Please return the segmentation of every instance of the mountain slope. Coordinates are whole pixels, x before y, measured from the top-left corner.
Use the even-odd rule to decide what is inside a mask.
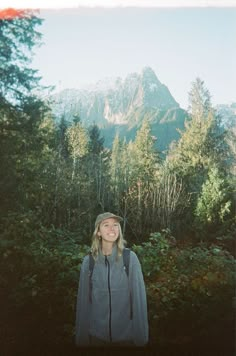
[[[153,131],[157,137],[157,145],[159,149],[166,149],[171,141],[178,138],[177,128],[183,129],[186,112],[180,108],[167,87],[159,81],[153,70],[149,67],[145,67],[140,73],[130,73],[123,81],[120,77],[112,80],[104,80],[99,82],[94,86],[90,86],[83,89],[66,89],[57,94],[53,98],[54,102],[52,107],[55,117],[59,120],[63,115],[68,123],[73,120],[74,115],[79,115],[83,124],[88,127],[95,123],[102,131],[104,135],[106,145],[110,147],[117,130],[122,138],[124,136],[128,139],[133,139],[144,118],[148,118]]]

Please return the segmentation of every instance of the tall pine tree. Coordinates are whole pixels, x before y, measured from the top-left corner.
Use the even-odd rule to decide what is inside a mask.
[[[40,130],[40,125],[47,110],[46,106],[37,96],[32,94],[34,89],[40,90],[40,79],[37,75],[37,71],[30,68],[30,65],[34,46],[40,44],[41,34],[36,31],[37,26],[41,25],[42,20],[35,15],[35,13],[29,10],[20,10],[14,18],[0,20],[0,132],[0,137],[2,149],[0,155],[1,170],[0,179],[1,207],[5,212],[9,209],[26,208],[29,203],[31,206],[31,185],[34,179],[34,173],[39,170],[39,152],[43,147],[42,133]]]

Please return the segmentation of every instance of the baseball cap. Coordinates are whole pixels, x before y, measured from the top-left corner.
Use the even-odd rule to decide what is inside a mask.
[[[119,221],[120,223],[123,219],[121,217],[109,212],[104,212],[106,213],[99,214],[96,219],[95,224],[95,228],[104,220],[106,219],[113,218]]]

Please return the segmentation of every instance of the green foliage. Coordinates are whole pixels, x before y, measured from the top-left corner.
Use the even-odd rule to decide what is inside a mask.
[[[225,221],[230,214],[230,209],[232,205],[232,201],[230,199],[230,187],[225,177],[221,175],[219,171],[216,167],[209,170],[208,178],[202,187],[202,191],[200,196],[198,200],[195,212],[196,218],[196,227],[200,226],[199,229],[204,229],[211,226],[217,227],[221,223]]]
[[[42,20],[34,15],[33,11],[29,10],[22,10],[21,15],[10,20],[0,20],[0,75],[1,79],[0,88],[0,137],[2,149],[0,155],[1,170],[0,177],[0,191],[2,202],[0,209],[1,212],[11,209],[19,209],[30,206],[32,196],[29,187],[32,183],[39,172],[42,158],[40,154],[44,144],[44,140],[40,126],[45,114],[48,109],[46,104],[35,95],[31,95],[34,89],[43,90],[39,83],[39,77],[37,77],[37,71],[30,69],[31,56],[34,46],[38,45],[42,36],[36,31],[36,27],[41,24]]]
[[[94,125],[89,128],[89,152],[92,154],[97,155],[101,153],[103,151],[104,147],[104,138],[102,137],[100,137],[100,131],[97,125],[94,124]]]
[[[207,117],[209,112],[212,108],[211,99],[209,91],[205,86],[204,81],[203,81],[198,77],[192,84],[191,91],[190,89],[189,96],[189,110],[191,113],[192,117],[202,120],[202,118]]]
[[[160,271],[163,266],[163,261],[161,257],[166,255],[171,247],[171,244],[175,244],[175,240],[173,236],[171,236],[171,232],[167,229],[162,231],[161,233],[152,233],[149,238],[147,242],[144,242],[140,245],[133,245],[132,248],[138,255],[141,259],[143,272],[147,280],[152,280],[155,275]]]
[[[89,252],[89,246],[81,244],[81,238],[71,232],[52,227],[48,228],[42,226],[37,216],[28,213],[20,215],[14,214],[7,216],[1,222],[2,232],[0,236],[0,301],[4,311],[1,315],[1,322],[11,339],[11,348],[18,348],[22,341],[21,329],[33,343],[43,345],[48,344],[56,346],[73,345],[75,318],[75,309],[80,267],[83,257]],[[178,342],[183,343],[187,340],[199,340],[216,327],[221,331],[221,325],[232,319],[232,299],[234,295],[235,271],[235,259],[218,244],[207,245],[202,243],[197,246],[185,245],[179,245],[168,229],[151,234],[148,240],[139,245],[133,245],[132,249],[137,253],[141,263],[147,290],[151,343],[167,343]]]
[[[197,208],[199,215],[199,209],[203,212],[203,208],[196,204],[202,205],[203,201],[200,197],[202,193],[202,188],[211,170],[217,167],[220,176],[228,174],[233,153],[226,139],[226,132],[220,124],[219,118],[216,114],[211,104],[209,92],[204,88],[204,82],[197,78],[196,82],[193,83],[193,87],[190,96],[190,104],[191,114],[185,125],[185,131],[181,132],[181,138],[171,148],[166,161],[169,170],[181,178],[185,188],[186,193],[191,197],[190,202],[190,208],[186,216],[185,221],[187,225],[192,226],[195,218],[195,213]],[[232,210],[227,203],[226,210]]]
[[[134,162],[133,173],[133,178],[137,181],[139,180],[146,183],[152,181],[159,162],[160,161],[154,145],[155,138],[151,134],[151,128],[148,120],[144,120],[140,129],[137,133],[131,153],[134,157],[133,164]]]
[[[208,246],[203,243],[197,246],[186,245],[182,246],[178,246],[168,230],[161,233],[156,233],[151,235],[148,241],[138,246],[132,246],[140,258],[143,269],[147,287],[149,310],[149,318],[151,329],[151,338],[154,343],[158,334],[159,343],[166,342],[192,342],[213,334],[215,329],[229,322],[233,323],[233,307],[232,303],[234,295],[235,277],[235,272],[236,262],[231,254],[218,245],[213,244]]]
[[[1,223],[4,228],[0,238],[0,291],[1,305],[6,309],[5,324],[8,334],[10,333],[14,343],[20,343],[21,333],[14,332],[15,326],[19,328],[18,322],[22,321],[21,329],[27,330],[29,339],[33,339],[37,343],[45,343],[50,340],[54,345],[72,341],[74,329],[75,307],[79,276],[80,265],[84,256],[89,250],[88,246],[78,244],[78,237],[62,230],[53,228],[45,229],[33,214],[19,215],[14,214]],[[24,316],[26,310],[28,317]],[[13,317],[14,323],[10,323]]]
[[[1,79],[0,88],[0,105],[6,106],[3,109],[22,108],[23,100],[28,95],[32,89],[37,88],[37,86],[39,79],[36,75],[36,71],[29,68],[33,48],[40,43],[41,34],[35,30],[43,21],[35,15],[34,11],[30,10],[23,10],[21,16],[8,20],[0,20],[0,75]]]
[[[84,129],[82,125],[78,122],[68,128],[66,132],[69,148],[71,152],[73,159],[81,158],[81,157],[85,156],[88,151],[88,138],[86,130]]]
[[[193,88],[190,97],[190,106],[192,109],[190,119],[186,123],[186,129],[181,134],[180,139],[172,149],[169,155],[169,158],[174,170],[187,177],[193,176],[196,181],[196,176],[204,175],[207,170],[214,166],[218,166],[222,169],[228,165],[226,164],[230,151],[225,139],[225,135],[226,133],[222,127],[213,107],[211,106],[209,93],[204,86],[204,82],[197,78],[196,82],[193,83]]]
[[[149,122],[146,118],[137,134],[135,140],[128,143],[120,141],[118,134],[114,140],[112,150],[110,168],[110,181],[111,185],[110,189],[112,193],[113,208],[123,216],[128,217],[127,222],[128,227],[133,227],[129,230],[137,242],[140,238],[142,230],[153,229],[155,213],[153,209],[154,203],[150,199],[152,195],[152,185],[155,185],[156,179],[160,166],[160,158],[154,146],[155,139],[151,134],[151,130]]]

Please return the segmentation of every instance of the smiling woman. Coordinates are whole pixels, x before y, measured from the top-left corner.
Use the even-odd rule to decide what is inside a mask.
[[[112,251],[113,243],[118,239],[119,235],[119,224],[116,218],[109,218],[104,220],[103,220],[100,225],[100,230],[99,228],[98,235],[99,237],[102,241],[102,253],[105,255],[111,255]]]
[[[92,239],[92,246],[90,255],[85,256],[81,267],[80,278],[77,302],[76,323],[76,342],[77,346],[144,346],[148,341],[148,326],[146,294],[142,271],[139,261],[135,253],[124,247],[124,242],[120,225],[122,218],[109,212],[99,214],[95,222],[95,230]]]

